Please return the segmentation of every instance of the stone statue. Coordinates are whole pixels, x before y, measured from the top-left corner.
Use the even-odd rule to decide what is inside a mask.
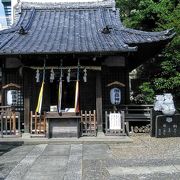
[[[156,95],[155,99],[154,108],[155,111],[162,111],[162,105],[164,101],[164,96],[162,95]]]
[[[164,93],[164,95],[156,95],[155,99],[154,108],[155,111],[162,111],[163,114],[169,116],[167,115],[171,116],[174,115],[174,114],[176,110],[174,104],[173,97],[171,93]]]

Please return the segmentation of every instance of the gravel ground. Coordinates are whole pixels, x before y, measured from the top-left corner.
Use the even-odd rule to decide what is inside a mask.
[[[112,150],[113,155],[117,157],[118,158],[124,158],[125,155],[127,157],[125,158],[133,159],[131,158],[142,159],[146,159],[151,158],[149,159],[164,158],[162,159],[169,158],[180,158],[180,138],[155,138],[151,137],[148,135],[141,135],[137,136],[137,135],[132,137],[133,141],[133,143],[126,145],[128,144],[118,145],[110,145],[110,149]]]
[[[109,170],[110,174],[111,174],[110,179],[134,179],[132,180],[141,179],[150,179],[154,180],[158,179],[167,180],[180,180],[180,137],[174,138],[155,138],[148,135],[143,134],[139,134],[132,137],[133,143],[129,144],[117,145],[110,145],[109,147],[112,154],[115,158],[113,159],[114,163],[111,163]],[[117,164],[113,167],[112,169],[112,164]],[[106,166],[108,167],[108,163]]]

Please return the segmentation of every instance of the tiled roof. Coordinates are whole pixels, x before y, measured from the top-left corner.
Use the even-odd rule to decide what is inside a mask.
[[[26,3],[21,5],[21,14],[18,23],[10,29],[6,30],[0,31],[0,54],[46,54],[44,53],[53,54],[61,54],[68,53],[66,54],[79,53],[99,53],[122,52],[137,51],[138,44],[165,41],[173,37],[171,30],[160,32],[146,32],[130,29],[123,27],[119,17],[119,10],[114,8],[114,6],[111,0],[104,3],[86,3],[70,4],[66,3],[56,4]]]

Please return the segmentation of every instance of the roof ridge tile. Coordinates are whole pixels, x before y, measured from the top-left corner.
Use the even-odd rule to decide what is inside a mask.
[[[86,2],[44,2],[21,2],[21,8],[24,9],[28,9],[34,7],[37,9],[76,9],[83,8],[81,9],[88,8],[98,8],[103,7],[115,8],[115,0],[104,0],[102,1]]]

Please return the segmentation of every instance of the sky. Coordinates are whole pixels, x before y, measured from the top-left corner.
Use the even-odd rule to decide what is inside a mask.
[[[0,1],[0,16],[4,15],[4,11],[2,3]]]
[[[2,3],[0,1],[0,24],[5,25],[6,23],[5,19],[4,10]]]

